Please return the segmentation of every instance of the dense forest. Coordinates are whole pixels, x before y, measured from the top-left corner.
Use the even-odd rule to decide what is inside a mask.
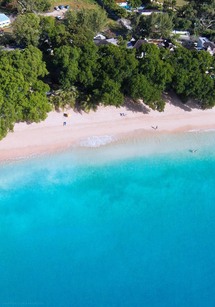
[[[18,47],[11,51],[0,50],[0,76],[1,80],[0,93],[0,138],[4,137],[8,131],[13,130],[14,123],[22,121],[33,122],[44,120],[47,114],[53,107],[58,108],[63,107],[68,104],[72,107],[80,108],[86,110],[95,109],[99,104],[121,106],[124,102],[124,97],[128,96],[135,100],[141,99],[154,110],[164,111],[165,103],[162,97],[163,91],[174,90],[185,103],[188,98],[194,98],[202,108],[212,108],[215,104],[215,86],[214,57],[205,51],[189,50],[177,43],[174,52],[167,48],[145,43],[138,49],[126,49],[126,43],[130,35],[137,38],[150,37],[168,37],[175,24],[181,29],[190,28],[191,32],[197,29],[196,19],[198,19],[198,31],[214,33],[214,26],[211,20],[215,1],[208,0],[204,2],[204,9],[199,1],[189,1],[186,5],[175,12],[170,6],[174,6],[173,1],[165,2],[164,13],[150,16],[140,16],[132,13],[130,17],[133,26],[131,31],[120,37],[118,45],[106,44],[98,46],[94,43],[93,38],[96,34],[106,28],[108,24],[107,13],[101,8],[92,10],[88,9],[67,12],[63,20],[57,20],[52,17],[46,17],[36,14],[35,10],[42,11],[47,9],[50,5],[49,1],[42,0],[38,1],[28,0],[18,1],[4,0],[4,5],[10,5],[19,10],[20,2],[25,9],[25,13],[19,14],[13,24],[13,38]]]
[[[0,2],[1,6],[6,7],[12,10],[13,11],[24,12],[22,11],[30,12],[34,11],[38,12],[45,11],[49,9],[50,9],[52,1],[50,0],[1,0]]]

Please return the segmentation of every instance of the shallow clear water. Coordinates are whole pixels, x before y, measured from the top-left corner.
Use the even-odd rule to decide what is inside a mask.
[[[68,152],[4,165],[0,165],[0,306],[22,306],[27,304],[37,306],[108,306],[163,306],[167,307],[182,306],[215,306],[215,150],[215,132],[172,135],[161,135],[119,143],[98,148],[74,148]],[[199,149],[194,154],[189,149]]]

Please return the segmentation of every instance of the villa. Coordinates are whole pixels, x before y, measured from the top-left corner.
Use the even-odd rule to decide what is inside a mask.
[[[6,27],[10,25],[10,23],[11,23],[9,18],[4,14],[0,13],[0,28]]]
[[[205,37],[199,37],[197,44],[197,49],[200,50],[204,50],[208,51],[211,55],[214,55],[215,53],[215,44],[209,40]]]
[[[190,33],[188,31],[184,31],[174,30],[172,31],[172,35],[176,35],[178,36],[180,40],[190,40]]]

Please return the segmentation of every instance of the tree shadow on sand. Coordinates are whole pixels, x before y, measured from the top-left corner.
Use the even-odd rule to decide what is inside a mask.
[[[167,93],[162,94],[165,101],[171,105],[172,105],[185,111],[190,112],[194,109],[201,109],[201,108],[195,101],[191,99],[184,103],[180,98],[179,96],[172,91],[171,91]]]
[[[136,101],[131,99],[131,98],[126,97],[124,102],[124,106],[125,106],[127,110],[137,113],[139,112],[140,113],[148,114],[150,112],[150,108],[145,105],[141,100],[136,100]]]

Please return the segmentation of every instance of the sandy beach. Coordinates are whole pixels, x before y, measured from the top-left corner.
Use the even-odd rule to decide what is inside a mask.
[[[65,149],[74,146],[98,146],[133,134],[137,133],[152,132],[150,133],[187,131],[198,130],[206,130],[215,129],[215,108],[208,110],[202,110],[188,104],[184,105],[180,104],[176,97],[167,98],[167,103],[164,112],[161,113],[150,109],[142,104],[137,105],[130,102],[126,102],[126,106],[120,108],[110,107],[99,107],[96,112],[84,113],[74,112],[73,110],[58,112],[50,112],[45,122],[29,124],[21,123],[15,125],[14,132],[9,133],[6,138],[0,141],[0,161],[5,161],[24,158],[29,156],[43,154]],[[64,112],[69,113],[69,117],[64,117]]]

